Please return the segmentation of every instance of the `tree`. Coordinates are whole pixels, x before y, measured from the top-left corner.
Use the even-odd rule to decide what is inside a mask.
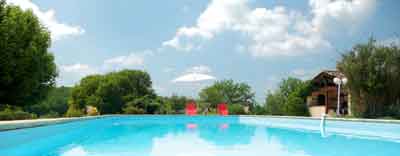
[[[267,93],[266,103],[265,105],[267,113],[273,115],[279,115],[302,116],[309,116],[308,108],[306,104],[306,98],[311,92],[311,86],[309,81],[303,81],[299,79],[290,77],[281,81],[278,89],[274,93],[270,92]]]
[[[37,114],[38,116],[42,116],[46,115],[54,117],[57,117],[62,115],[66,113],[68,106],[67,101],[71,94],[71,88],[62,86],[63,87],[59,87],[51,89],[51,90],[46,98],[38,103],[38,104],[33,105],[28,108],[30,113],[31,112]]]
[[[348,82],[346,86],[350,91],[352,99],[352,103],[351,107],[353,115],[360,117],[375,117],[390,116],[400,118],[400,82],[398,81],[400,78],[400,50],[399,46],[395,44],[387,45],[378,44],[372,37],[368,43],[356,45],[347,53],[342,55],[342,59],[338,62],[337,67],[348,78]]]
[[[276,93],[268,92],[267,95],[265,105],[266,109],[266,113],[272,115],[284,115],[285,113],[284,105],[285,101],[284,95],[283,97],[282,94],[278,93]]]
[[[164,101],[165,106],[166,105],[170,105],[171,106],[172,112],[176,114],[183,113],[183,111],[186,105],[189,100],[188,98],[184,96],[179,96],[174,94],[170,97],[166,97]]]
[[[0,0],[0,5],[0,88],[0,104],[8,104],[16,106],[23,106],[36,103],[45,97],[50,89],[54,86],[57,73],[53,55],[48,51],[51,41],[49,32],[39,21],[37,17],[33,14],[31,10],[25,11],[16,6],[6,4],[4,0]]]
[[[248,84],[244,83],[237,83],[232,80],[221,80],[223,81],[218,81],[216,82],[212,85],[208,87],[202,89],[200,93],[199,92],[200,99],[202,102],[209,103],[211,107],[215,108],[217,104],[224,102],[224,103],[231,104],[238,104],[243,107],[244,106],[246,106],[253,107],[255,103],[254,96],[254,92],[252,92],[251,88]]]
[[[291,94],[288,98],[286,104],[285,104],[287,108],[286,109],[287,115],[292,116],[309,116],[308,108],[306,104],[304,99],[300,97],[295,95],[296,94]]]
[[[108,73],[104,75],[91,75],[84,78],[80,81],[79,85],[75,86],[72,92],[70,106],[75,108],[82,109],[89,105],[97,107],[100,112],[104,114],[120,113],[124,112],[124,108],[127,106],[128,102],[130,107],[136,106],[135,107],[142,109],[146,112],[147,103],[149,99],[155,99],[156,97],[155,93],[151,86],[152,84],[149,74],[143,71],[135,70],[123,70],[121,71]],[[153,110],[156,104],[152,103],[154,107],[147,107]]]

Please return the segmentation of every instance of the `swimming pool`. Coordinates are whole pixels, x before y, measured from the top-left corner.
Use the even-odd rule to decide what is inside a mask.
[[[244,117],[234,116],[224,117],[210,116],[206,117],[202,116],[189,117],[185,116],[110,116],[101,118],[40,127],[14,130],[0,132],[0,156],[7,156],[262,156],[394,156],[400,154],[400,124],[394,124],[333,121],[327,121],[325,132],[321,134],[319,120],[295,119],[260,117]]]

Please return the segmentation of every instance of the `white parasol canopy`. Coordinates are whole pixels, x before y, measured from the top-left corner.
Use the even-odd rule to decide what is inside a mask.
[[[177,78],[172,81],[173,82],[177,83],[178,82],[197,82],[209,80],[213,80],[216,79],[216,78],[210,75],[198,73],[188,73],[190,74],[186,74]]]

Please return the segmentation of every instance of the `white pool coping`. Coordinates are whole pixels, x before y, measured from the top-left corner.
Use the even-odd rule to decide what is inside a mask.
[[[104,116],[86,116],[85,117],[81,117],[61,118],[57,118],[41,119],[37,119],[21,120],[1,121],[0,122],[0,131],[12,130],[26,128],[36,127],[49,125],[65,123],[69,122],[86,120],[100,118]]]
[[[374,119],[356,118],[340,118],[330,117],[326,117],[326,120],[337,121],[343,121],[360,122],[364,122],[381,123],[387,123],[400,124],[400,120],[381,119]],[[317,120],[321,120],[321,118],[315,117],[296,116],[282,116],[264,115],[239,115],[242,117],[256,117],[273,118],[278,118],[295,119],[304,119]]]
[[[42,126],[57,124],[65,123],[69,122],[85,120],[94,119],[105,117],[114,116],[133,116],[131,115],[116,114],[114,115],[110,115],[90,116],[80,117],[62,118],[40,119],[20,120],[4,121],[0,121],[0,131],[12,130],[17,129],[28,128]],[[327,120],[334,121],[345,121],[360,122],[381,123],[400,124],[400,120],[394,120],[372,119],[367,119],[345,118],[333,118],[329,117],[325,119]],[[259,115],[239,115],[239,117],[243,118],[251,118],[255,117],[260,118],[270,118],[293,119],[303,119],[316,120],[320,120],[320,118],[311,117],[289,116],[281,116]],[[163,115],[136,115],[139,116],[165,116]],[[218,116],[216,115],[210,115],[213,116]],[[183,116],[185,115],[181,115],[179,116]],[[172,115],[167,115],[170,116]]]

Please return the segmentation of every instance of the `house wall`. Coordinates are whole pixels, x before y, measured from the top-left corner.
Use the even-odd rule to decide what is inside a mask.
[[[307,96],[307,105],[309,106],[309,110],[312,117],[319,117],[324,113],[329,115],[330,116],[334,115],[336,111],[337,105],[337,90],[336,86],[325,86],[327,87],[320,88],[312,93],[311,96]],[[318,96],[322,94],[325,98],[325,102],[321,105],[318,101]],[[342,96],[341,102],[342,100],[349,101],[349,99],[347,95],[343,97]],[[325,109],[320,108],[322,105]],[[349,102],[348,103],[349,107],[347,108],[350,108]],[[344,91],[341,93],[344,94]],[[349,110],[349,114],[351,114]]]
[[[321,117],[322,115],[323,113],[324,115],[325,110],[325,106],[311,106],[310,108],[309,106],[309,111],[311,116],[314,117]]]

